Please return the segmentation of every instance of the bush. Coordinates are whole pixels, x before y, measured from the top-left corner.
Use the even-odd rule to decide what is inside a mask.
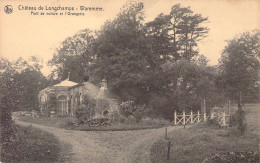
[[[88,96],[85,96],[83,102],[83,104],[81,105],[77,105],[75,114],[77,119],[81,122],[85,123],[87,121],[92,117],[94,116],[95,112],[95,101],[90,99]]]
[[[211,163],[228,162],[257,162],[259,161],[259,157],[257,153],[258,152],[250,151],[246,151],[240,152],[234,151],[236,152],[228,152],[218,153],[211,157],[203,161],[205,163]]]
[[[137,106],[135,112],[134,110],[133,114],[137,123],[139,123],[141,119],[148,115],[148,114],[150,110],[149,106],[148,108],[145,104],[143,105]]]
[[[119,107],[119,110],[120,114],[121,114],[126,117],[128,117],[132,115],[133,115],[133,113],[136,109],[135,102],[133,101],[125,101],[127,102],[122,102]]]
[[[214,128],[221,128],[221,126],[215,117],[214,119],[208,118],[206,122],[207,125]]]
[[[81,105],[77,106],[75,114],[77,119],[81,122],[85,123],[87,121],[94,115],[95,108],[94,107],[90,107],[90,105]]]
[[[148,115],[150,112],[151,108],[146,106],[145,104],[143,105],[134,105],[136,104],[132,101],[128,101],[126,102],[122,102],[124,103],[120,104],[119,108],[120,114],[121,114],[128,119],[130,118],[131,120],[131,116],[133,116],[136,122],[139,123],[141,119]],[[125,121],[122,119],[121,117],[121,121]]]
[[[243,134],[246,130],[247,126],[245,122],[245,111],[238,111],[233,115],[232,116],[230,122],[230,126],[235,126],[240,133]]]
[[[18,139],[17,134],[17,130],[12,119],[12,115],[10,110],[6,105],[6,103],[1,103],[0,112],[1,110],[1,128],[0,126],[1,132],[0,130],[1,136],[1,157],[12,158],[16,158],[16,153],[19,153],[19,150],[13,145]]]

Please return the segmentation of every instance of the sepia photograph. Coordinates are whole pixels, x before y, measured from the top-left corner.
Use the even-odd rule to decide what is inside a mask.
[[[159,162],[174,163],[256,163],[260,161],[260,8],[260,0],[93,0],[0,0],[0,163],[21,162],[122,163],[155,163]]]

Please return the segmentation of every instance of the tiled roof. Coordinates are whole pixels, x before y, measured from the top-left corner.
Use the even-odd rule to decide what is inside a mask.
[[[63,81],[58,84],[57,84],[53,86],[66,87],[71,87],[77,85],[78,85],[78,83],[70,81],[67,79]]]

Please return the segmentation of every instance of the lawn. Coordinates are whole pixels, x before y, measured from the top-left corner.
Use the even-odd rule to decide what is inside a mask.
[[[219,157],[225,153],[231,153],[231,155],[237,152],[252,152],[255,157],[258,152],[259,144],[259,118],[260,108],[258,104],[245,105],[246,114],[247,130],[245,134],[241,136],[234,133],[234,128],[221,128],[211,127],[205,124],[197,124],[189,128],[183,129],[169,134],[169,140],[161,139],[154,144],[151,150],[151,158],[152,162],[164,161],[167,162],[167,154],[168,150],[167,146],[169,141],[171,142],[170,158],[169,162],[201,162],[205,159],[220,153]],[[246,155],[242,157],[247,157]]]
[[[71,154],[71,149],[70,145],[60,142],[55,136],[51,134],[31,127],[31,126],[27,127],[23,127],[15,125],[12,131],[14,131],[15,135],[12,139],[5,139],[9,141],[2,142],[1,161],[6,162],[54,162],[69,161]]]
[[[46,117],[37,117],[23,116],[19,116],[18,118],[19,120],[31,123],[55,127],[68,129],[72,130],[91,131],[116,131],[133,130],[150,129],[154,128],[158,128],[171,125],[170,124],[170,122],[165,120],[159,119],[151,119],[148,121],[142,121],[138,123],[133,120],[127,121],[123,123],[115,122],[111,122],[111,125],[103,126],[94,126],[90,127],[88,124],[84,125],[75,126],[71,125],[71,122],[76,121],[78,120],[74,117],[52,117],[54,118]]]
[[[54,118],[46,117],[42,117],[44,116],[39,117],[23,116],[18,116],[18,119],[22,121],[31,123],[36,124],[47,126],[60,128],[64,128],[66,127],[66,123],[69,122],[74,121],[77,119],[74,117],[52,117]]]
[[[91,127],[87,125],[78,126],[76,127],[72,126],[68,126],[67,129],[77,130],[86,131],[118,131],[135,130],[149,129],[160,128],[168,125],[164,123],[165,124],[153,123],[154,124],[146,123],[138,122],[140,123],[133,122],[121,124],[116,122],[110,125],[104,126],[99,126],[97,127],[93,126]]]

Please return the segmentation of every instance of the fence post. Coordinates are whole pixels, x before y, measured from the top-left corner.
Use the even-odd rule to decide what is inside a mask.
[[[176,126],[177,121],[176,123],[177,119],[177,114],[175,109],[174,114],[174,123]]]
[[[229,99],[228,103],[229,115],[231,115],[231,112],[230,114],[231,110],[231,101]]]
[[[200,113],[198,109],[198,122],[200,122]]]
[[[206,122],[206,100],[204,99],[203,104],[203,108],[204,110],[203,109],[204,115],[204,122]]]
[[[170,152],[171,142],[169,140],[168,146],[167,159],[168,160],[170,160]]]
[[[211,119],[214,119],[214,114],[215,113],[211,112]]]
[[[223,125],[226,126],[226,117],[224,116],[226,116],[224,111],[223,116]]]
[[[190,117],[191,115],[191,123],[193,123],[193,114],[192,109],[190,115],[191,113]]]
[[[186,122],[185,117],[185,110],[183,110],[183,124],[185,125]]]
[[[167,126],[165,129],[165,139],[167,139]]]

